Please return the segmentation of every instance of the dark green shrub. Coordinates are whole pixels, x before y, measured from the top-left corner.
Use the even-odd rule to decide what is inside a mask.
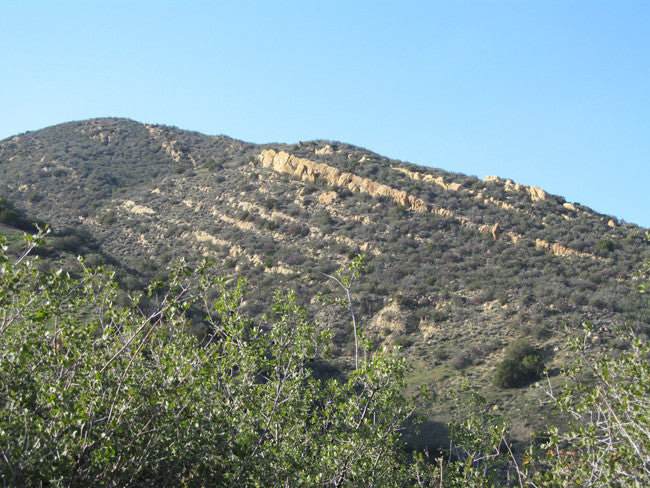
[[[222,169],[224,165],[220,162],[215,161],[213,158],[209,158],[204,165],[204,168],[211,171],[217,169]]]
[[[32,192],[32,193],[29,194],[27,198],[30,203],[36,203],[42,200],[42,196],[40,194]]]
[[[268,198],[264,201],[263,205],[267,210],[271,210],[278,209],[280,205],[279,201],[277,199],[273,198]]]
[[[61,251],[65,251],[71,253],[75,253],[79,252],[83,244],[82,240],[78,236],[74,235],[65,235],[67,236],[55,237],[51,238],[51,245],[54,250]]]
[[[303,237],[309,234],[309,228],[299,223],[295,223],[288,226],[287,227],[284,232],[286,236],[295,236],[293,237],[301,236]]]
[[[328,226],[334,224],[335,222],[334,220],[328,212],[324,211],[325,212],[322,212],[318,219],[318,224],[322,226]]]
[[[523,357],[531,355],[538,354],[537,349],[531,345],[529,341],[523,338],[520,338],[510,343],[507,347],[504,353],[505,355],[505,359],[514,359],[512,360],[520,361]]]
[[[0,210],[0,223],[11,226],[16,226],[16,224],[20,222],[20,217],[16,211],[9,209]]]
[[[277,229],[279,226],[279,224],[275,221],[270,220],[265,223],[265,226],[267,229],[272,231]]]
[[[538,379],[544,370],[544,365],[539,351],[527,341],[524,339],[518,339],[513,342],[506,348],[503,361],[498,364],[495,373],[494,384],[501,388],[514,388],[523,386]]]
[[[607,239],[601,239],[597,244],[597,249],[601,251],[607,252],[611,252],[615,249],[615,245],[611,240]]]

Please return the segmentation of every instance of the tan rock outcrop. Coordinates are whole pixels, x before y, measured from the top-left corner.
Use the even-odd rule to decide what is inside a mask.
[[[535,242],[536,247],[545,250],[545,251],[559,256],[572,257],[579,257],[595,259],[601,259],[591,254],[578,251],[568,248],[557,243],[550,243],[539,238],[537,238]]]
[[[608,226],[612,228],[616,228],[617,226],[616,222],[612,219],[610,219],[607,224]]]
[[[151,215],[156,213],[155,210],[145,206],[137,205],[134,201],[130,200],[125,200],[122,204],[123,208],[132,213],[142,215]]]
[[[498,240],[498,239],[501,234],[501,228],[498,222],[494,224],[494,225],[491,229],[491,234],[494,240]]]
[[[263,166],[272,168],[278,172],[292,174],[303,180],[314,181],[315,178],[323,178],[330,184],[346,187],[354,192],[364,192],[376,197],[385,196],[390,198],[396,203],[417,212],[430,212],[456,220],[460,225],[488,235],[497,241],[503,234],[508,241],[515,244],[522,240],[525,236],[511,232],[504,233],[499,223],[491,225],[480,225],[450,210],[432,205],[414,196],[375,181],[342,171],[323,163],[319,163],[303,158],[299,158],[282,151],[278,152],[270,149],[262,151],[258,157]],[[576,251],[556,243],[550,243],[538,238],[535,242],[537,247],[556,255],[568,257],[580,257],[594,259],[601,259],[592,254]],[[414,179],[420,178],[421,181],[432,182],[452,191],[473,192],[461,188],[457,183],[447,183],[440,177],[435,178],[431,175],[410,175],[418,172],[411,172],[402,168],[393,168],[406,173]],[[547,199],[547,192],[537,187],[530,187],[523,185],[515,184],[508,179],[505,183],[505,189],[511,191],[527,191],[534,201]],[[505,182],[500,178],[494,176],[488,176],[485,181]],[[502,202],[505,208],[509,204]]]
[[[165,137],[161,128],[145,124],[145,127],[148,131],[153,139],[160,143],[164,151],[176,162],[180,162],[186,155],[195,167],[197,163],[191,154],[186,154],[178,148],[178,141],[170,140]]]
[[[193,238],[198,242],[207,242],[216,245],[225,247],[229,247],[230,243],[226,240],[220,239],[204,231],[194,231],[192,234]]]
[[[532,200],[535,201],[546,200],[547,196],[546,192],[540,188],[536,186],[532,186],[529,190],[531,197]]]
[[[328,184],[333,184],[347,188],[353,192],[364,192],[376,197],[386,196],[392,199],[398,204],[415,211],[424,212],[428,210],[428,206],[426,202],[403,191],[397,190],[387,185],[381,184],[367,178],[363,178],[353,174],[341,171],[324,163],[319,163],[303,158],[299,158],[282,151],[278,152],[270,149],[261,152],[259,156],[260,161],[264,167],[270,167],[279,172],[293,175],[302,180],[314,181],[318,177],[326,180]]]
[[[496,176],[486,176],[484,179],[485,182],[492,182],[503,183],[505,191],[515,192],[519,192],[524,191],[528,193],[532,201],[537,201],[546,200],[548,196],[546,192],[540,188],[536,186],[530,187],[526,185],[522,185],[518,183],[514,183],[513,181],[509,179],[505,180]]]
[[[503,182],[503,180],[497,176],[496,175],[492,175],[490,176],[486,176],[484,179],[485,182]]]
[[[397,337],[414,331],[417,327],[417,320],[411,312],[401,307],[396,300],[390,300],[371,320],[367,328],[367,332],[375,339],[394,341]]]
[[[328,155],[333,154],[333,150],[331,146],[329,145],[325,145],[324,147],[319,149],[315,149],[315,154],[320,155]]]
[[[569,210],[573,211],[577,211],[576,207],[572,203],[566,202],[564,204],[563,202],[563,207]]]
[[[418,181],[435,184],[441,187],[446,190],[453,191],[458,191],[462,188],[460,184],[455,182],[447,183],[443,180],[445,179],[441,176],[437,177],[428,174],[422,173],[415,171],[411,171],[405,168],[395,167],[390,168],[403,173],[412,179]]]

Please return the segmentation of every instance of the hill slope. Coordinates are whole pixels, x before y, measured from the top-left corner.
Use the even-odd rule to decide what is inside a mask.
[[[0,141],[0,195],[31,216],[50,223],[56,233],[77,238],[80,250],[93,254],[95,261],[128,271],[123,280],[125,288],[138,288],[145,278],[152,278],[175,256],[195,260],[207,255],[221,265],[226,275],[246,277],[251,284],[245,311],[255,317],[272,288],[294,288],[319,322],[335,331],[335,352],[340,358],[352,354],[353,339],[346,312],[311,301],[317,292],[332,292],[332,283],[325,277],[358,253],[367,254],[367,272],[354,291],[364,333],[377,344],[400,344],[415,366],[411,384],[443,390],[470,378],[503,411],[519,418],[520,435],[528,435],[538,422],[535,390],[502,390],[491,387],[495,368],[510,341],[523,336],[542,349],[545,362],[552,368],[564,360],[563,324],[574,328],[587,319],[599,325],[630,323],[645,334],[650,328],[647,300],[634,293],[630,278],[648,254],[642,229],[539,190],[491,176],[485,180],[387,159],[359,147],[327,141],[261,145],[122,119],[97,119],[63,124]],[[446,408],[444,403],[431,407],[438,415]],[[603,347],[612,347],[616,342],[603,337]]]

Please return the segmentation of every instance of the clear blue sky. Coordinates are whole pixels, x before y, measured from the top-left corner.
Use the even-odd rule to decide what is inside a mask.
[[[66,121],[102,116],[118,116],[259,142],[292,142],[314,139],[332,139],[359,145],[390,157],[482,177],[494,174],[533,185],[627,221],[650,227],[650,1],[380,1],[136,1],[0,1],[0,138]]]

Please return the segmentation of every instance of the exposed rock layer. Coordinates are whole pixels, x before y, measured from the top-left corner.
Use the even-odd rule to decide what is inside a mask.
[[[408,193],[374,181],[368,178],[364,178],[340,170],[327,164],[315,162],[305,158],[300,158],[283,151],[268,149],[261,152],[258,157],[262,165],[281,173],[291,174],[304,181],[314,181],[318,178],[322,178],[329,184],[347,188],[353,192],[363,192],[375,197],[387,196],[396,203],[416,212],[429,212],[455,219],[463,226],[490,235],[495,241],[502,236],[514,244],[526,236],[511,232],[503,232],[498,222],[491,225],[486,224],[480,225],[463,216],[458,215],[453,211],[432,205]],[[600,259],[592,254],[581,252],[537,238],[535,242],[536,247],[558,256]],[[450,191],[464,191],[458,183],[446,183],[442,177],[435,177],[399,168],[393,168],[403,172],[413,179],[436,184]],[[527,191],[533,201],[544,200],[548,196],[545,191],[537,187],[514,184],[508,179],[505,184],[506,191]],[[486,178],[485,181],[505,182],[495,176]],[[323,204],[330,200],[330,196],[320,199]]]

